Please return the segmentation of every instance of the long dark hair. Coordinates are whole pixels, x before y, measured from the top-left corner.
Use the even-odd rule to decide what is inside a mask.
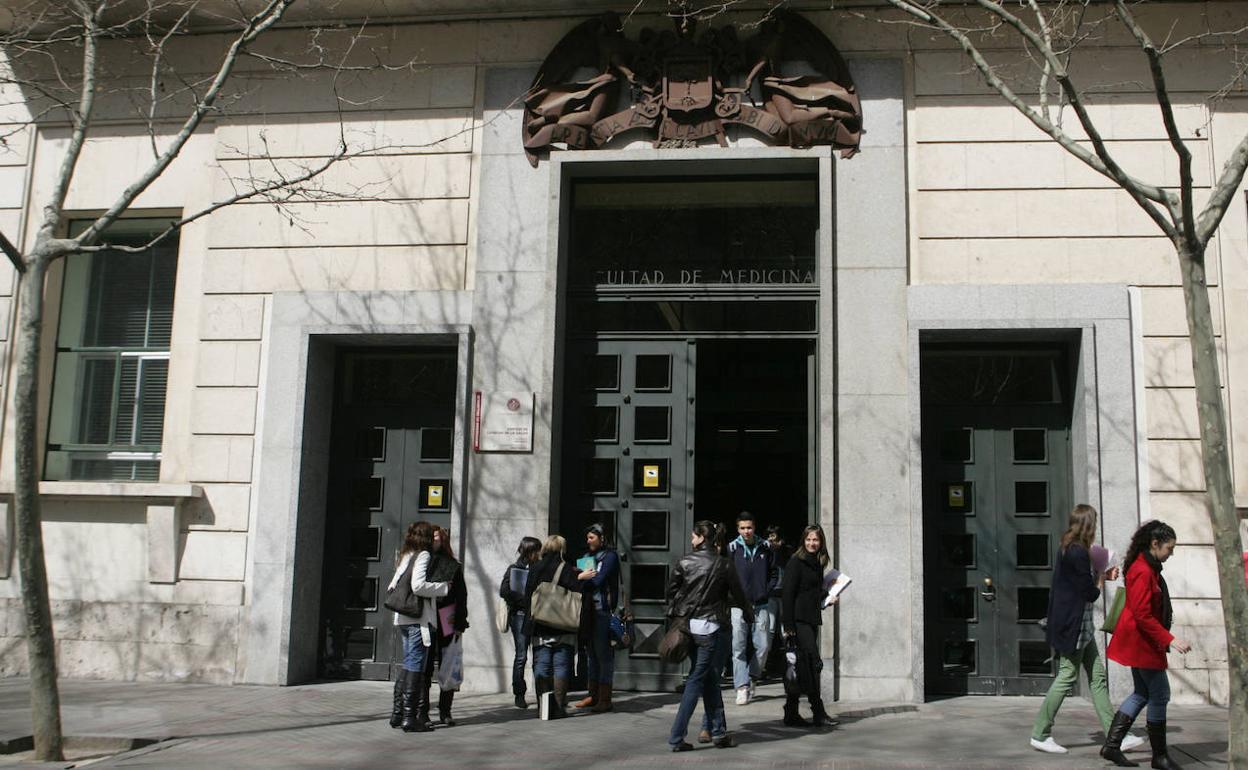
[[[826,568],[830,562],[830,556],[827,547],[827,539],[821,526],[812,524],[807,526],[803,531],[796,547],[796,551],[795,555],[799,558],[808,559],[809,555],[805,547],[806,538],[812,533],[817,533],[820,541],[820,546],[815,555],[817,562],[821,568]]]
[[[432,526],[433,534],[440,538],[440,549],[438,553],[455,561],[455,557],[450,539],[450,530],[437,525]]]
[[[399,554],[399,560],[410,553],[418,554],[422,551],[428,551],[432,548],[433,526],[429,521],[419,521],[410,525],[406,532],[402,548]]]
[[[1139,527],[1132,537],[1124,560],[1123,571],[1128,570],[1136,558],[1143,553],[1147,553],[1153,541],[1158,541],[1163,543],[1177,540],[1177,535],[1171,526],[1160,520],[1150,520]]]
[[[1095,508],[1086,504],[1080,504],[1075,506],[1070,515],[1068,527],[1061,537],[1060,546],[1063,551],[1073,543],[1078,543],[1086,549],[1090,548],[1095,537],[1097,525],[1098,514]]]

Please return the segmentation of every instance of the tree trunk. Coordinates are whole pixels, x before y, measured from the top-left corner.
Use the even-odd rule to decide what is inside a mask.
[[[1209,499],[1215,551],[1226,634],[1229,683],[1229,732],[1228,767],[1232,770],[1248,770],[1248,697],[1248,586],[1245,581],[1239,521],[1234,503],[1234,492],[1228,447],[1226,414],[1221,394],[1218,359],[1207,287],[1203,248],[1179,248],[1184,297],[1189,326],[1206,489]]]
[[[39,380],[39,358],[43,317],[43,291],[49,259],[35,255],[20,278],[17,359],[14,399],[15,421],[15,468],[14,504],[22,599],[24,608],[31,687],[30,691],[35,758],[40,761],[63,761],[63,747],[57,678],[56,648],[48,592],[40,513],[37,420]]]

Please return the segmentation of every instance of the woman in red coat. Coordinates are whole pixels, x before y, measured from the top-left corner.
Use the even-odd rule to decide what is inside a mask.
[[[1153,753],[1151,767],[1160,770],[1179,770],[1179,766],[1168,757],[1166,741],[1166,708],[1170,693],[1166,669],[1168,648],[1186,654],[1192,646],[1171,634],[1172,610],[1166,582],[1161,575],[1162,565],[1172,554],[1176,543],[1176,532],[1167,524],[1154,520],[1143,524],[1132,537],[1124,562],[1126,591],[1126,601],[1107,650],[1108,658],[1131,668],[1135,688],[1133,694],[1123,701],[1111,724],[1101,755],[1121,767],[1135,767],[1139,764],[1127,760],[1121,750],[1122,740],[1140,711],[1147,705],[1147,730]]]

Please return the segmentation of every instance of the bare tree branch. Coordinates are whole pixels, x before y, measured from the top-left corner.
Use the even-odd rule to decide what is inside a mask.
[[[1179,199],[1182,211],[1179,221],[1184,238],[1193,243],[1197,240],[1193,207],[1192,172],[1192,155],[1178,130],[1161,60],[1161,54],[1150,38],[1127,8],[1123,0],[1116,0],[1115,9],[1118,16],[1135,38],[1147,57],[1156,97],[1162,116],[1164,126],[1171,145],[1179,159],[1180,187]]]
[[[178,155],[207,115],[212,111],[218,97],[233,71],[243,50],[261,34],[277,23],[294,0],[270,0],[263,9],[251,17],[228,49],[203,98],[199,100],[171,143],[149,168],[145,171],[121,194],[117,200],[86,229],[74,239],[79,244],[90,244],[154,181],[159,177]]]

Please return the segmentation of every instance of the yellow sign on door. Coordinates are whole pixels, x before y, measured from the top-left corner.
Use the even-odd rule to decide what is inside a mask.
[[[444,489],[442,485],[429,485],[427,489],[427,499],[426,506],[431,508],[442,507],[443,503],[443,499]]]
[[[963,508],[966,506],[965,495],[965,486],[957,484],[948,485],[948,506],[951,508]]]
[[[643,488],[660,488],[660,465],[655,465],[644,465],[642,478]]]

